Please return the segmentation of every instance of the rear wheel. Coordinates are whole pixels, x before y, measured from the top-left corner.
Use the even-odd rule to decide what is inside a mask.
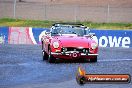
[[[51,55],[51,50],[49,49],[48,62],[51,63],[55,63],[56,60],[57,59],[52,56],[54,55]]]
[[[41,47],[43,51],[43,41],[42,43],[41,41],[42,47]]]
[[[94,58],[90,59],[90,62],[97,62],[97,56]]]

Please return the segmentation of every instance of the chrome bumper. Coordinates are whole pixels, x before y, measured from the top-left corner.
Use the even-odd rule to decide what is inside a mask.
[[[80,52],[70,51],[69,52],[65,52],[65,54],[62,53],[64,52],[59,53],[55,52],[51,52],[52,55],[68,55],[69,57],[69,55],[74,53],[78,53]],[[89,54],[82,53],[79,55],[84,56],[98,56],[98,54],[91,54],[87,53]]]
[[[81,56],[98,56],[98,54],[87,54],[81,53]]]

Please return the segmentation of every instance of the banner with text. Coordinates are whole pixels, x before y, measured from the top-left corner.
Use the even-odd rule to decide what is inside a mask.
[[[14,44],[41,44],[41,37],[46,34],[45,33],[46,31],[50,31],[49,28],[40,28],[24,27],[0,27],[0,43],[5,44],[3,43]],[[94,33],[97,35],[92,38],[97,42],[100,47],[123,47],[127,48],[132,47],[132,30],[101,30],[91,29],[90,33]]]

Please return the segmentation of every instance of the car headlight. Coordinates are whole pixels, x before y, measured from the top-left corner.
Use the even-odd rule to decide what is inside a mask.
[[[98,44],[96,43],[92,43],[91,46],[92,49],[96,49],[98,46]]]
[[[54,48],[58,48],[59,47],[59,43],[58,42],[54,42],[53,45]]]

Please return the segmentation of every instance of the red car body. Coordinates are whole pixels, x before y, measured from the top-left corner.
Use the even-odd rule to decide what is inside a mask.
[[[51,36],[50,33],[48,33],[42,37],[42,46],[43,60],[47,60],[46,59],[50,62],[55,62],[55,61],[57,58],[62,59],[68,60],[75,59],[73,60],[80,59],[88,60],[94,62],[96,62],[97,61],[98,49],[97,43],[93,40],[91,36],[93,35],[81,36],[79,36],[75,34],[64,34]]]

